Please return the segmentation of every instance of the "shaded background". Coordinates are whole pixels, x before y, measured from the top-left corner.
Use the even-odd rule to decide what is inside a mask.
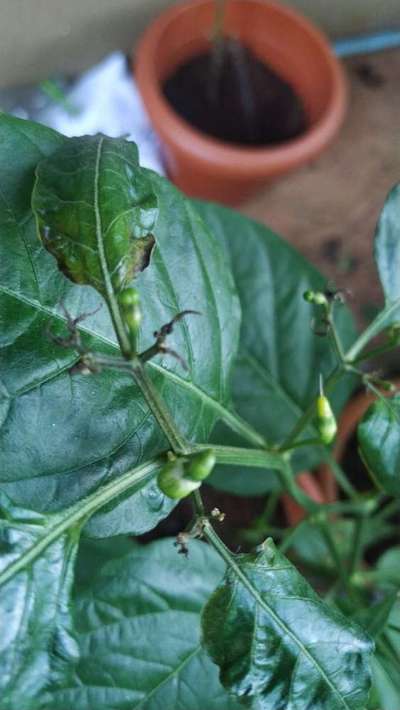
[[[74,73],[90,66],[116,47],[130,52],[138,36],[151,19],[163,8],[173,3],[168,0],[66,0],[0,0],[0,88],[21,83],[29,83],[59,73]],[[400,25],[400,0],[293,0],[287,4],[294,6],[311,18],[333,37],[346,34],[361,33]]]

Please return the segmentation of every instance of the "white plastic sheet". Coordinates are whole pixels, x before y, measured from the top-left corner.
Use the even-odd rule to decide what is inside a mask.
[[[110,55],[97,65],[85,73],[74,83],[73,88],[65,94],[69,104],[75,110],[69,111],[61,104],[54,102],[40,113],[39,121],[68,136],[90,135],[100,132],[112,137],[125,137],[138,145],[141,165],[164,174],[157,139],[152,129],[125,57],[122,53],[117,52]]]

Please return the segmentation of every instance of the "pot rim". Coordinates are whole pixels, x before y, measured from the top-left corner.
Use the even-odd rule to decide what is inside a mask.
[[[211,0],[186,0],[175,5],[162,12],[145,31],[139,43],[133,65],[135,77],[147,111],[162,140],[181,153],[190,155],[199,162],[211,166],[216,173],[224,173],[228,170],[236,174],[239,179],[248,176],[264,176],[267,168],[269,175],[281,172],[282,165],[293,166],[319,153],[334,135],[344,116],[347,102],[347,85],[343,70],[323,33],[296,11],[273,0],[232,0],[236,3],[260,5],[268,12],[269,8],[279,13],[302,29],[319,49],[330,71],[332,86],[330,100],[323,114],[305,134],[280,146],[275,146],[265,148],[232,146],[206,135],[190,125],[175,112],[163,95],[159,83],[154,59],[158,45],[169,24],[179,16],[200,5],[208,4]]]

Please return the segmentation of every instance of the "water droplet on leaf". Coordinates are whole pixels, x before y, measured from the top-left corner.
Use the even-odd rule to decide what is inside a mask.
[[[155,484],[150,487],[145,489],[142,494],[146,500],[147,505],[149,506],[152,511],[156,512],[162,509],[164,502],[164,494],[160,490],[156,484]]]

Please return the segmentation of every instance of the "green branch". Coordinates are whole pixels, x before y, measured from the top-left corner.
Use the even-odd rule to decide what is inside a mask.
[[[345,355],[347,361],[354,363],[356,359],[361,353],[370,341],[380,333],[388,324],[390,318],[396,311],[400,309],[400,298],[389,305],[386,306],[376,317],[350,348]]]
[[[81,501],[61,512],[51,515],[43,531],[31,546],[24,550],[20,557],[3,569],[0,575],[0,586],[5,583],[16,574],[34,562],[50,544],[54,542],[68,530],[82,523],[105,505],[125,492],[152,479],[155,473],[164,465],[165,457],[161,455],[129,471],[120,477],[103,486]]]
[[[283,454],[268,451],[261,449],[251,449],[229,446],[225,446],[209,444],[194,444],[192,447],[192,452],[204,450],[211,448],[215,454],[217,463],[229,465],[238,465],[278,470],[284,467],[285,463]]]
[[[174,453],[184,455],[189,453],[190,447],[176,426],[174,420],[160,395],[145,371],[145,367],[137,357],[132,362],[132,374],[146,401],[150,410],[167,439]]]

